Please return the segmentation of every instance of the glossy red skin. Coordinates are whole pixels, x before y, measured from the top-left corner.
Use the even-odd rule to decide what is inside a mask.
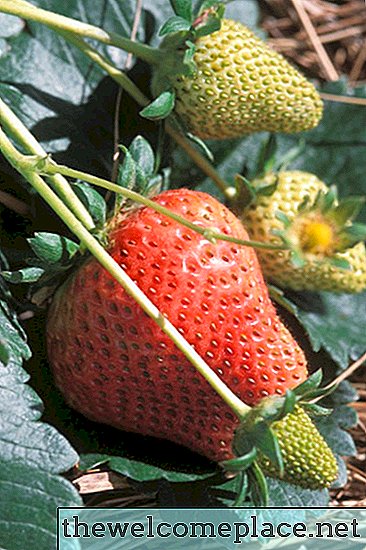
[[[161,330],[94,259],[89,259],[56,296],[49,312],[47,336],[49,357],[57,384],[72,407],[94,420],[125,430],[167,439],[182,444],[216,462],[232,457],[231,445],[237,419],[229,408]],[[213,369],[244,402],[254,404],[265,396],[282,393],[303,381],[307,375],[306,361],[303,352],[278,317],[270,299],[253,249],[221,241],[214,243],[149,208],[141,208],[133,213],[111,232],[109,251],[113,257],[195,348]],[[154,200],[201,226],[215,227],[221,232],[242,239],[249,238],[240,221],[225,207],[209,195],[184,189],[166,191]]]

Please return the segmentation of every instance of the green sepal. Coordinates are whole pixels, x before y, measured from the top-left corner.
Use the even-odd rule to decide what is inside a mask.
[[[253,484],[252,488],[253,500],[254,502],[258,502],[260,505],[265,507],[268,506],[269,498],[268,485],[265,477],[262,470],[258,464],[254,461],[253,466],[249,472],[252,479]]]
[[[107,206],[103,196],[91,185],[85,182],[81,181],[77,181],[72,183],[72,187],[81,202],[85,205],[92,217],[96,227],[103,227],[105,223],[107,214]]]
[[[217,31],[221,29],[221,17],[215,14],[210,14],[206,19],[204,24],[196,26],[194,30],[195,38],[203,37]]]
[[[298,207],[297,211],[299,215],[300,214],[306,211],[309,205],[310,199],[309,195],[306,195],[303,200]]]
[[[322,212],[325,213],[334,208],[338,201],[338,191],[336,186],[332,185],[326,193],[321,191],[319,192],[314,204],[314,208],[319,207]]]
[[[311,392],[319,388],[323,378],[323,374],[322,369],[318,369],[303,382],[296,387],[292,390],[299,398],[303,398],[307,396]]]
[[[193,17],[192,10],[192,0],[170,0],[170,3],[175,14],[180,17],[190,22],[192,22]]]
[[[246,471],[242,471],[237,477],[237,481],[236,496],[235,501],[234,501],[232,506],[237,507],[241,506],[245,499],[248,493],[249,483],[249,477],[247,472]]]
[[[277,139],[275,134],[270,133],[267,140],[264,143],[260,149],[257,161],[256,169],[255,174],[255,178],[260,178],[264,176],[269,172],[271,172],[275,164],[277,149]]]
[[[14,284],[25,283],[33,283],[38,281],[46,271],[42,268],[38,267],[27,267],[14,271],[2,271],[1,276],[7,281]]]
[[[196,65],[194,60],[194,56],[196,48],[195,44],[192,41],[188,40],[184,43],[186,48],[184,54],[183,61],[184,75],[187,76],[193,76],[196,70]]]
[[[349,261],[347,259],[338,257],[333,257],[328,259],[328,261],[330,265],[339,269],[347,270],[351,270],[351,265]]]
[[[303,268],[306,264],[306,262],[300,252],[296,250],[292,250],[290,256],[290,260],[295,269],[299,269]]]
[[[141,116],[150,120],[158,120],[166,118],[173,111],[175,103],[175,93],[172,91],[164,91],[151,103],[140,112]]]
[[[264,422],[259,422],[256,426],[256,428],[253,434],[251,434],[251,438],[257,449],[272,462],[278,471],[281,478],[284,474],[284,464],[277,436],[269,426]]]
[[[257,195],[256,190],[250,181],[241,174],[236,174],[234,180],[236,192],[235,198],[235,202],[234,207],[236,211],[240,213],[247,207],[251,204],[255,202]]]
[[[353,221],[357,216],[360,212],[365,202],[365,197],[357,196],[352,196],[341,200],[331,213],[331,218],[340,226],[342,226],[348,222]]]
[[[285,297],[284,292],[280,289],[273,285],[268,284],[267,286],[270,294],[270,298],[285,309],[290,313],[296,317],[298,314],[298,309],[296,305]]]
[[[159,36],[162,36],[179,32],[189,32],[191,28],[191,22],[179,16],[173,16],[166,21],[161,27],[159,32]]]
[[[329,416],[333,411],[333,409],[323,407],[315,403],[311,403],[303,402],[301,404],[302,407],[310,416],[321,417]]]
[[[292,222],[291,221],[286,214],[285,214],[281,211],[277,211],[276,214],[276,218],[283,223],[285,229],[289,228]]]
[[[162,185],[166,183],[166,173],[162,176],[155,174],[156,168],[156,161],[154,152],[147,140],[141,136],[137,136],[132,142],[128,149],[124,146],[119,146],[124,154],[124,158],[119,168],[117,180],[117,184],[127,189],[131,189],[145,196],[153,196],[161,190]],[[119,195],[116,199],[116,207],[120,208],[124,201]]]
[[[130,145],[128,150],[136,164],[146,178],[152,176],[154,172],[155,168],[155,157],[154,152],[151,146],[148,141],[144,138],[138,134],[134,139]]]
[[[221,2],[217,0],[205,0],[200,4],[198,14],[199,16],[203,14],[207,11],[212,9],[216,11],[222,19],[225,11],[225,5]]]
[[[188,132],[186,135],[189,139],[191,141],[201,149],[201,150],[208,159],[212,162],[214,161],[214,158],[212,153],[208,146],[205,143],[205,142],[198,137]]]
[[[251,447],[253,448],[245,454],[239,457],[220,462],[220,465],[223,469],[230,472],[243,471],[250,467],[253,463],[257,455],[257,451],[255,447]]]
[[[274,167],[273,168],[276,172],[285,171],[289,165],[302,155],[305,150],[306,146],[306,142],[303,138],[299,140],[297,145],[292,148],[274,163]]]
[[[341,241],[345,248],[349,248],[366,239],[366,225],[361,223],[354,223],[351,225],[343,228],[339,235]]]
[[[69,261],[79,249],[79,245],[73,241],[63,236],[47,232],[36,232],[33,237],[26,239],[35,254],[41,262],[41,266],[47,266],[53,264],[64,263]]]
[[[119,165],[118,170],[116,184],[126,189],[133,190],[136,186],[136,164],[134,160],[126,147],[122,146],[118,146],[124,154],[123,162]],[[116,194],[115,201],[115,211],[119,211],[127,200],[120,194]]]
[[[322,398],[329,395],[334,392],[337,388],[338,384],[335,383],[330,386],[325,387],[317,389],[314,389],[314,390],[307,393],[304,397],[300,399],[301,404],[305,401],[310,401],[316,398]]]

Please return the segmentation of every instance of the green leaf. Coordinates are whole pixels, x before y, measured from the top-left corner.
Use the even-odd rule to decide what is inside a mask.
[[[177,16],[173,16],[164,23],[159,32],[159,35],[162,36],[173,33],[185,31],[189,31],[191,26],[191,22],[181,17]]]
[[[40,468],[51,473],[57,473],[64,472],[73,467],[78,460],[78,455],[64,437],[53,427],[44,423],[24,420],[24,416],[17,416],[14,411],[9,411],[3,412],[0,419],[0,458],[1,460],[25,463],[32,467]]]
[[[174,11],[177,16],[179,16],[188,21],[192,21],[192,0],[170,0],[170,2]]]
[[[343,456],[354,456],[357,452],[354,442],[350,434],[343,429],[344,423],[342,426],[342,418],[339,417],[340,411],[335,409],[330,415],[323,417],[319,417],[314,419],[319,430],[334,453]],[[341,410],[343,414],[348,407],[342,407]]]
[[[175,100],[175,96],[174,92],[170,91],[166,91],[161,94],[151,103],[140,112],[141,116],[150,120],[158,120],[166,118],[171,113],[174,108]]]
[[[102,463],[108,465],[110,469],[137,481],[148,481],[160,479],[164,479],[171,482],[187,482],[207,479],[213,475],[212,472],[204,474],[198,474],[173,471],[154,466],[143,462],[122,457],[111,457],[107,455],[91,455],[91,462],[88,455],[82,455],[80,466],[85,469],[85,466],[91,467]]]
[[[105,201],[101,194],[91,185],[87,183],[83,182],[73,182],[73,188],[76,194],[84,205],[86,206],[92,217],[94,221],[97,226],[101,227],[105,224],[106,218],[106,212],[107,210]]]
[[[0,364],[0,414],[5,415],[10,413],[28,421],[35,421],[40,419],[43,409],[43,405],[41,400],[34,390],[30,386],[25,383],[29,381],[30,377],[23,369],[9,362],[6,366]]]
[[[329,494],[327,490],[315,491],[303,488],[275,479],[267,479],[269,491],[269,505],[279,507],[304,507],[327,506],[329,501]]]
[[[5,358],[8,357],[8,360],[12,359],[18,364],[22,363],[23,359],[29,359],[31,355],[31,352],[26,341],[25,333],[19,323],[15,314],[4,299],[1,299],[1,286],[0,288],[0,341],[2,345],[3,352],[2,353]]]
[[[298,318],[305,328],[315,351],[324,348],[336,363],[343,368],[347,367],[350,359],[355,360],[364,352],[364,336],[366,332],[366,319],[365,315],[366,303],[366,292],[356,295],[348,294],[337,295],[325,292],[317,294],[306,293],[298,294],[293,293],[291,297],[296,299]],[[306,303],[302,301],[301,296],[307,296]]]
[[[152,148],[148,141],[141,136],[137,136],[132,142],[129,148],[129,151],[136,164],[137,164],[143,175],[147,178],[151,177],[153,175],[155,167],[155,156]]]
[[[45,266],[59,263],[63,264],[67,262],[72,258],[79,248],[78,244],[63,236],[56,234],[45,232],[37,232],[34,237],[27,239],[33,251]]]
[[[71,483],[60,477],[26,465],[0,460],[0,547],[5,550],[20,550],[35,548],[39,550],[49,550],[56,547],[57,540],[56,535],[57,506],[83,506],[82,500]]]
[[[116,183],[121,186],[127,189],[134,189],[136,182],[136,164],[133,158],[127,148],[121,147],[124,153],[124,157],[123,161],[119,166],[117,181]],[[117,201],[123,201],[123,197],[117,197]]]
[[[0,13],[0,38],[8,38],[16,35],[20,33],[24,28],[24,22],[21,18],[14,16],[2,13]]]
[[[114,116],[116,88],[100,69],[75,48],[44,25],[28,21],[20,35],[11,38],[11,47],[0,59],[0,95],[32,131],[50,153],[61,153],[56,159],[89,171],[93,165],[93,171],[107,177],[112,157],[113,143],[113,130],[110,123]],[[56,0],[31,0],[34,5],[116,32],[125,37],[130,37],[135,11],[135,0],[125,0],[121,2],[96,2],[92,0],[70,0],[63,2]],[[120,67],[126,62],[127,52],[94,41],[92,46]],[[145,11],[143,10],[135,39],[145,41]],[[124,115],[125,125],[130,124]]]
[[[14,272],[8,271],[3,271],[1,274],[6,281],[17,284],[20,283],[32,283],[38,281],[45,272],[44,268],[32,267],[24,268]]]

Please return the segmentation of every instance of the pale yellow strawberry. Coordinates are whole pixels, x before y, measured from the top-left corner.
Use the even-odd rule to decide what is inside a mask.
[[[269,173],[262,179],[253,182],[254,188],[277,183],[277,188],[270,196],[258,195],[253,203],[243,210],[242,221],[253,240],[280,244],[282,240],[280,236],[272,233],[283,230],[286,238],[299,253],[303,260],[303,265],[294,265],[290,250],[257,250],[265,278],[282,287],[297,290],[303,290],[341,292],[359,292],[366,289],[366,251],[363,241],[347,246],[346,230],[353,224],[347,220],[345,224],[338,224],[335,212],[338,202],[326,211],[320,204],[319,197],[326,195],[329,190],[325,183],[312,174],[299,171],[284,171],[277,174]],[[289,221],[289,227],[285,230],[283,220],[277,216],[279,212],[285,215]],[[340,262],[348,263],[348,267],[341,267]],[[302,212],[300,206],[305,200],[306,202]]]
[[[196,70],[193,76],[174,75],[167,56],[167,63],[165,67],[159,67],[155,77],[155,88],[158,92],[160,84],[166,88],[168,84],[176,91],[176,102],[175,111],[180,117],[189,131],[201,138],[230,138],[253,132],[267,131],[293,133],[311,129],[317,125],[322,115],[322,102],[314,86],[279,54],[273,50],[241,23],[223,18],[220,30],[196,40],[194,59]],[[168,51],[169,41],[166,46]]]

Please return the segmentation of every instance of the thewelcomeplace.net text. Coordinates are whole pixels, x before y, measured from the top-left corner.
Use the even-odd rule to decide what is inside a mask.
[[[174,522],[156,521],[153,515],[147,514],[142,521],[128,522],[110,521],[87,523],[80,520],[79,516],[75,514],[69,518],[62,519],[60,523],[61,534],[65,539],[76,538],[99,538],[110,537],[115,539],[128,537],[149,539],[154,538],[166,539],[170,537],[178,539],[193,539],[197,538],[220,539],[232,539],[234,544],[241,544],[245,539],[272,538],[278,537],[283,538],[293,537],[302,538],[306,537],[326,539],[333,538],[360,538],[361,535],[358,530],[358,522],[356,518],[345,521],[332,522],[326,521],[314,521],[310,526],[303,522],[286,521],[276,522],[263,521],[259,522],[257,516],[251,515],[247,521],[223,522],[219,523],[198,521],[180,521]]]

